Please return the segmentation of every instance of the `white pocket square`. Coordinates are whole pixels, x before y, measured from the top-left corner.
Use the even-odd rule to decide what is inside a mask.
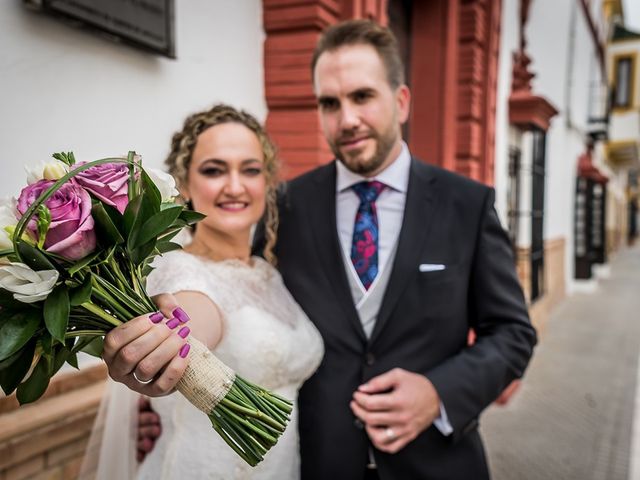
[[[419,267],[419,271],[422,272],[429,272],[445,270],[445,265],[441,264],[430,264],[424,263],[426,264],[420,264]]]

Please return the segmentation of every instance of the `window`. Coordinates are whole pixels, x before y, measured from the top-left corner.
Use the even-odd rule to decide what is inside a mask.
[[[509,179],[507,193],[507,219],[508,225],[507,230],[509,238],[511,242],[514,253],[514,258],[517,258],[517,249],[519,237],[519,227],[521,211],[520,210],[520,200],[521,190],[520,186],[521,164],[521,152],[520,147],[512,144],[509,148]]]
[[[546,132],[535,128],[533,132],[532,187],[531,230],[531,289],[530,300],[532,303],[539,297],[545,293],[544,270],[544,217],[545,183],[546,145]]]
[[[632,71],[634,66],[633,63],[633,57],[629,56],[615,58],[614,69],[614,83],[613,106],[619,108],[627,108],[632,106],[632,84],[633,80]]]

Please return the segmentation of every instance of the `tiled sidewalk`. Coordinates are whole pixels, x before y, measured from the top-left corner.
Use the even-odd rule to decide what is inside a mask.
[[[482,418],[481,424],[494,480],[627,480],[628,476],[637,366],[640,343],[640,247],[620,251],[611,262],[611,277],[600,281],[597,292],[590,294],[574,294],[553,311],[520,390],[506,407],[491,407]]]

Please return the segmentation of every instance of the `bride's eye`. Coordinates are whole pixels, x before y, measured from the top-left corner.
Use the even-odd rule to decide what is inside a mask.
[[[252,167],[244,170],[244,172],[246,175],[253,176],[257,176],[262,174],[262,169],[258,167]]]
[[[216,167],[208,167],[201,170],[200,173],[205,176],[210,177],[216,177],[221,175],[224,173],[223,169]]]

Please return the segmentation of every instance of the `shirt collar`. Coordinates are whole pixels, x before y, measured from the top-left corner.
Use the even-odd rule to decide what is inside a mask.
[[[400,154],[390,165],[377,175],[373,177],[365,177],[347,169],[342,162],[336,160],[337,170],[336,192],[342,192],[363,181],[368,181],[377,180],[383,183],[389,187],[399,192],[406,193],[408,186],[411,157],[408,147],[405,142],[402,142],[402,146]]]

